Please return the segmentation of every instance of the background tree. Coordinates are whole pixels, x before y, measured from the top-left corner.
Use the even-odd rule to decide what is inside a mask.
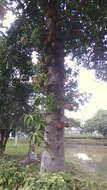
[[[70,118],[68,120],[70,124],[71,129],[73,127],[74,128],[78,128],[76,129],[80,128],[80,124],[81,124],[79,120],[78,119],[74,119]]]
[[[96,114],[95,116],[96,124],[98,132],[102,134],[104,137],[107,136],[107,110],[99,110]]]
[[[38,86],[38,91],[44,94],[47,97],[46,106],[51,109],[47,109],[46,116],[45,141],[48,145],[48,148],[43,155],[42,160],[42,171],[51,172],[56,172],[64,170],[64,136],[63,138],[65,124],[64,113],[64,83],[65,75],[64,58],[70,51],[72,54],[72,58],[76,58],[80,64],[81,60],[84,65],[90,69],[96,69],[98,76],[105,78],[106,66],[106,51],[107,17],[106,13],[107,5],[106,1],[102,0],[97,0],[93,1],[89,0],[75,0],[71,1],[61,0],[44,0],[20,1],[16,0],[16,6],[17,20],[19,24],[18,28],[13,27],[13,31],[15,35],[11,35],[11,38],[13,41],[19,38],[19,40],[24,46],[28,45],[37,51],[39,59],[38,64],[39,65],[38,74],[35,78],[35,85]],[[21,31],[20,36],[18,33],[19,29]],[[26,28],[26,34],[24,29],[24,28]]]
[[[107,134],[107,111],[105,110],[99,110],[95,115],[94,117],[86,121],[85,126],[84,124],[83,132],[90,133],[92,134],[94,131],[98,131],[96,132],[100,133],[105,137]]]
[[[21,127],[20,122],[24,120],[23,119],[24,113],[28,112],[32,109],[30,105],[28,105],[28,101],[29,95],[33,92],[33,88],[29,82],[29,77],[31,77],[33,73],[32,71],[31,60],[29,57],[28,51],[27,51],[22,47],[18,46],[18,44],[13,43],[8,33],[8,36],[8,37],[4,35],[5,36],[1,36],[0,50],[0,155],[4,152],[6,145],[10,132],[14,131],[16,128],[20,128]],[[7,32],[9,33],[10,31]]]
[[[81,123],[79,119],[67,118],[68,126],[67,130],[65,130],[65,134],[67,132],[71,134],[78,133],[76,134],[80,133],[81,127]]]
[[[93,132],[97,131],[98,127],[97,124],[97,120],[94,118],[90,118],[92,119],[87,120],[82,128],[82,132],[86,133],[90,133],[92,136]]]

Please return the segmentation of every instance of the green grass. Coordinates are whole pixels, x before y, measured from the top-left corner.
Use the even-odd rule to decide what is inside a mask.
[[[26,157],[28,150],[29,145],[28,143],[28,139],[26,140],[20,139],[17,146],[14,146],[14,140],[9,140],[7,144],[6,151],[5,153],[8,160],[16,160],[18,162]],[[72,159],[73,160],[69,163],[70,162],[65,161],[65,173],[68,173],[72,175],[70,176],[74,176],[81,177],[81,179],[86,179],[84,178],[88,177],[93,180],[94,178],[96,182],[98,180],[99,182],[102,181],[101,179],[95,176],[91,176],[93,175],[88,171],[78,162]],[[40,163],[32,163],[34,164],[25,165],[26,173],[29,175],[34,175],[38,173],[40,169]],[[37,150],[37,152],[39,155],[43,152],[44,148],[43,147],[39,147]],[[96,143],[96,141],[93,142],[92,138],[87,141],[88,144],[91,140],[91,143]],[[105,141],[100,140],[101,143],[104,143]],[[86,141],[88,139],[85,139],[84,144]],[[93,190],[95,189],[91,189],[89,190]],[[102,187],[101,190],[103,190]],[[1,188],[0,190],[2,190]],[[65,157],[66,159],[66,156]]]
[[[12,153],[13,154],[18,154],[16,153],[24,154],[28,152],[28,143],[24,142],[26,143],[19,141],[16,147],[14,144],[14,141],[13,140],[9,140],[6,147],[6,153],[8,154]]]
[[[16,147],[14,144],[14,140],[9,140],[6,147],[5,155],[8,159],[9,160],[16,160],[14,161],[19,162],[25,159],[27,155],[29,147],[29,141],[27,138],[26,140],[20,139],[19,141],[18,139],[18,144]],[[30,173],[32,174],[39,171],[40,169],[40,163],[30,163],[32,164],[27,165],[29,164],[25,165],[26,171],[26,172],[30,174]],[[43,147],[39,147],[38,149],[37,147],[37,153],[39,157],[40,157],[42,150],[43,152]]]
[[[5,153],[7,156],[9,160],[16,160],[18,162],[24,159],[25,159],[26,155],[27,155],[28,149],[29,144],[25,141],[21,140],[18,141],[18,145],[16,147],[14,144],[14,140],[9,140],[7,144]],[[78,164],[75,167],[75,165],[72,161],[72,163],[65,162],[65,171],[74,174],[72,175],[76,175],[78,172],[78,175],[80,170],[81,170]],[[41,164],[37,164],[33,163],[35,164],[26,165],[25,168],[26,166],[26,171],[30,173],[35,173],[36,170],[36,172],[39,171],[40,165]],[[41,154],[43,151],[43,147],[39,147],[37,150],[37,154],[40,155],[41,155]]]
[[[67,137],[75,137],[88,138],[105,138],[100,134],[96,134],[98,135],[92,134],[85,134],[87,133],[79,134],[74,134],[70,133],[72,134],[67,133],[66,132],[64,136]]]
[[[24,157],[27,154],[29,146],[29,142],[28,144],[29,140],[28,139],[24,140],[25,139],[20,139],[19,141],[18,139],[18,144],[16,147],[14,144],[14,140],[9,140],[7,144],[5,153],[8,155],[15,156],[15,155],[19,157],[20,158]],[[107,139],[101,139],[101,140],[86,138],[88,139],[67,139],[66,138],[65,143],[73,143],[91,145],[106,145],[107,143]],[[43,147],[39,147],[38,149],[37,147],[37,153],[40,154],[42,153],[44,149]]]
[[[66,143],[70,143],[74,144],[72,143],[77,144],[83,145],[81,144],[90,145],[107,145],[107,139],[98,139],[100,140],[94,139],[89,139],[91,138],[83,139],[74,139],[70,138],[72,139],[66,139],[65,141]]]
[[[23,159],[25,159],[23,158],[27,155],[28,149],[28,142],[27,144],[25,140],[25,142],[20,140],[17,145],[16,147],[14,144],[14,140],[9,140],[6,147],[5,154],[11,159],[13,159],[19,161]]]
[[[28,138],[27,140],[20,139],[17,146],[14,145],[14,140],[10,140],[8,141],[5,153],[9,160],[16,160],[18,162],[25,159],[26,156],[28,151],[29,146],[28,142]],[[65,172],[70,173],[74,175],[81,176],[86,176],[90,177],[91,176],[81,164],[81,163],[78,162],[78,164],[75,160],[71,159],[73,160],[69,162],[65,161]],[[67,143],[71,143],[88,144],[95,145],[99,143],[102,144],[103,144],[107,143],[107,140],[101,140],[85,139],[82,140],[78,139],[74,140],[69,139],[71,140],[67,140]],[[32,173],[39,172],[40,168],[40,163],[32,163],[34,164],[26,165],[25,164],[26,170],[28,173]],[[41,157],[41,153],[42,153],[44,149],[43,147],[39,147],[38,149],[37,147],[37,154],[39,155],[39,159]],[[65,152],[65,159],[67,160],[66,158],[67,154]],[[94,177],[93,175],[92,177]]]

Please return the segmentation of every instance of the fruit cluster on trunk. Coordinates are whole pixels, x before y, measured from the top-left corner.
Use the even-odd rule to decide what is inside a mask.
[[[63,171],[64,169],[64,113],[63,109],[64,91],[64,60],[63,43],[61,38],[62,22],[58,14],[58,12],[56,4],[52,0],[47,6],[46,13],[45,18],[46,16],[47,30],[47,36],[45,40],[44,41],[44,46],[45,56],[43,57],[45,70],[47,71],[48,84],[46,88],[45,89],[47,93],[47,95],[53,99],[55,105],[55,109],[51,110],[46,116],[46,121],[47,125],[45,129],[44,140],[47,146],[47,150],[43,153],[42,157],[41,166],[41,172],[56,172]]]

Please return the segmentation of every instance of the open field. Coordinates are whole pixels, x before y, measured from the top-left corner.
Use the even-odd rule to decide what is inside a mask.
[[[14,145],[14,140],[9,140],[8,144],[7,145],[5,153],[9,160],[16,160],[18,162],[25,159],[27,154],[29,145],[28,143],[28,139],[25,140],[21,139],[20,139],[17,146]],[[70,163],[67,161],[68,155],[65,149],[65,172],[68,172],[74,175],[83,176],[92,176],[91,173],[87,172],[86,170],[81,163],[78,162],[78,164],[73,158],[70,162]],[[85,145],[83,144],[90,145],[103,145],[107,143],[107,140],[103,140],[87,139],[66,139],[65,142],[65,146],[66,148],[66,143],[69,144],[78,144]],[[32,173],[32,171],[35,175],[35,172],[39,172],[40,167],[40,163],[32,163],[34,164],[27,165],[25,166],[27,171],[28,172]],[[44,148],[42,146],[37,149],[37,153],[39,157],[40,158]],[[95,177],[94,174],[93,177]]]
[[[12,139],[13,140],[9,140],[6,147],[5,156],[10,160],[14,160],[18,162],[18,163],[26,158],[28,152],[29,146],[29,142],[28,144],[29,140],[27,139],[22,139],[18,140],[18,143],[16,147],[14,144],[14,140]],[[39,172],[40,164],[41,163],[36,162],[38,163],[33,163],[29,165],[25,165],[26,171],[29,173],[34,173],[35,175],[35,172]],[[41,154],[43,150],[43,147],[39,147],[37,150],[37,153],[40,159]]]
[[[16,147],[14,144],[14,140],[9,140],[7,145],[5,153],[6,157],[10,160],[14,160],[18,162],[19,162],[24,159],[25,159],[26,156],[28,151],[29,143],[28,145],[28,140],[21,140],[23,139],[19,140],[18,144]],[[70,163],[69,164],[66,160],[65,162],[65,172],[68,172],[74,175],[76,175],[83,176],[85,171],[84,172],[83,167],[81,171],[81,165],[79,163],[77,164],[76,165],[74,161],[73,161]],[[32,164],[24,166],[26,167],[26,171],[32,173],[39,172],[40,167],[40,163],[34,163]],[[39,156],[40,157],[42,153],[43,149],[43,147],[39,147],[37,150],[37,153]]]
[[[75,138],[77,137],[73,138],[71,137],[66,137],[65,140],[66,144],[67,143],[81,144],[82,146],[82,144],[89,145],[100,145],[98,146],[102,145],[107,146],[107,139],[102,138],[104,139],[100,139],[92,138],[94,139],[88,138]]]
[[[86,190],[86,186],[88,190],[105,190],[107,189],[107,186],[106,181],[102,180],[100,177],[96,177],[95,175],[88,171],[86,169],[81,163],[82,162],[77,162],[77,160],[72,158],[70,162],[67,161],[67,157],[69,157],[69,153],[66,152],[66,147],[65,149],[65,174],[64,172],[65,178],[65,179],[70,180],[73,178],[73,181],[71,182],[79,183],[80,186],[80,190],[83,190],[82,187],[83,185],[85,189],[84,190]],[[17,146],[14,145],[14,140],[9,140],[8,144],[7,145],[5,155],[5,159],[11,161],[15,161],[18,163],[24,159],[26,159],[25,158],[27,154],[29,145],[28,143],[28,139],[26,140],[20,139]],[[24,168],[27,175],[28,176],[39,176],[40,167],[40,163],[36,162],[35,163],[23,165]],[[40,157],[42,153],[44,148],[42,146],[37,149],[37,153]],[[98,183],[102,184],[101,188],[102,189],[99,189],[99,188]],[[101,144],[106,142],[100,140]],[[92,142],[90,143],[97,143],[97,141]],[[84,179],[85,181],[85,186],[83,183]],[[102,187],[104,184],[104,188],[102,188]],[[0,190],[5,190],[1,188]],[[74,189],[77,190],[78,190],[78,188]],[[67,175],[69,175],[69,177],[66,176]],[[77,181],[77,182],[75,181],[76,179]],[[93,186],[92,187],[92,188],[89,187]],[[66,141],[65,144],[66,146]],[[76,188],[75,184],[74,185]],[[69,183],[71,183],[70,181]],[[78,142],[79,144],[79,141]],[[85,141],[84,142],[85,144]]]

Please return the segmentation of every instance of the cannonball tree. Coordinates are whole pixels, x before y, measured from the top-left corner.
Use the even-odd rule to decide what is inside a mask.
[[[46,124],[44,137],[47,145],[47,150],[43,153],[41,165],[41,172],[58,172],[64,170],[64,127],[66,127],[66,124],[64,116],[65,96],[64,90],[65,78],[65,74],[64,59],[70,52],[72,55],[72,59],[76,59],[78,63],[83,65],[90,69],[95,69],[97,76],[106,79],[106,67],[107,45],[107,2],[104,0],[63,0],[14,0],[16,8],[13,12],[17,14],[17,21],[20,17],[20,27],[14,28],[15,32],[15,39],[18,35],[18,31],[21,31],[19,42],[23,44],[23,46],[29,46],[32,51],[36,51],[38,54],[38,72],[33,81],[37,87],[38,92],[43,94],[47,97],[47,101],[45,103],[46,112],[45,114]],[[24,29],[23,31],[24,26],[26,29],[26,33]]]

